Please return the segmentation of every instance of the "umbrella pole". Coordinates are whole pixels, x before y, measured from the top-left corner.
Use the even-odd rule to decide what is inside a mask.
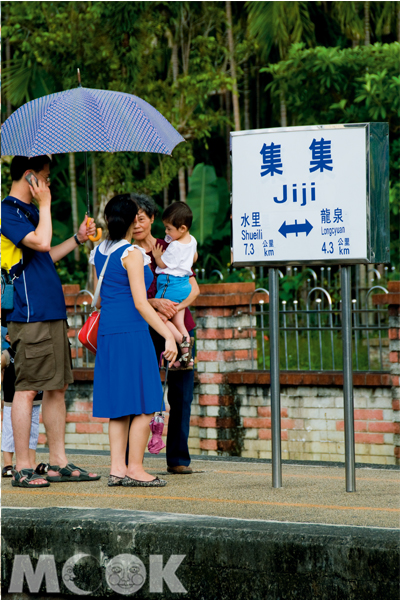
[[[87,208],[87,216],[90,217],[90,205],[89,186],[88,167],[87,152],[85,152],[84,155],[85,175],[86,196]]]
[[[90,203],[89,186],[88,169],[87,152],[84,153],[85,175],[86,194],[87,210],[87,228],[93,219],[90,216]],[[89,240],[93,242],[97,241],[101,238],[102,232],[102,228],[97,228],[97,236],[89,236]]]
[[[86,213],[88,218],[87,221],[87,227],[88,227],[92,219],[90,216],[90,203],[89,188],[88,167],[87,156],[87,152],[84,152],[85,176],[86,191],[87,213]],[[89,236],[89,240],[93,242],[97,241],[101,238],[102,232],[102,228],[97,228],[97,236]],[[77,71],[78,83],[78,87],[82,87],[81,80],[80,70],[78,67]]]

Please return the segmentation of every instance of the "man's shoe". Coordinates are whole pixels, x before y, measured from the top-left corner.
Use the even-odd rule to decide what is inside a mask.
[[[167,472],[173,474],[192,474],[193,471],[190,467],[182,465],[178,465],[180,466],[171,467],[167,466]]]

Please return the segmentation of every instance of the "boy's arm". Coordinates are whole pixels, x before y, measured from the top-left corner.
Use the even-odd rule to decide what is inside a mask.
[[[190,306],[199,295],[200,293],[200,289],[196,280],[196,278],[191,276],[189,279],[190,285],[191,283],[192,288],[191,292],[187,298],[179,304],[175,307],[179,310],[182,310]]]

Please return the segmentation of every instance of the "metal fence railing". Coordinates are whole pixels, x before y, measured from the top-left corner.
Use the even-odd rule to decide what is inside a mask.
[[[341,300],[335,306],[331,296],[325,288],[315,286],[307,294],[305,300],[281,301],[280,320],[280,369],[290,370],[329,371],[342,370],[342,321]],[[361,306],[355,298],[352,303],[353,351],[353,368],[357,371],[384,371],[389,369],[388,310],[380,307],[370,308],[370,295],[379,291],[388,293],[383,286],[373,286],[366,294],[364,306]],[[255,317],[255,323],[249,326],[252,350],[257,349],[257,360],[252,357],[252,368],[269,369],[269,313],[265,300],[261,299],[257,302],[250,301],[248,314]],[[257,288],[252,295],[263,293],[268,294],[266,288]]]
[[[70,339],[72,354],[72,363],[74,368],[80,368],[84,367],[89,368],[94,368],[95,356],[81,344],[78,338],[78,334],[88,317],[91,311],[88,299],[93,300],[93,294],[89,291],[85,289],[79,292],[75,297],[74,308],[74,312],[68,315],[68,323],[73,335]]]
[[[296,300],[280,302],[280,368],[285,370],[310,371],[341,371],[343,362],[341,328],[341,299],[334,301],[330,292],[322,287],[316,286],[308,290]],[[372,287],[366,292],[363,303],[356,299],[352,301],[353,349],[353,368],[357,371],[389,371],[388,312],[385,307],[374,307],[371,303],[372,294],[378,292],[389,293],[383,286],[377,285]],[[252,350],[257,349],[257,359],[252,358],[252,369],[269,370],[269,314],[267,298],[269,292],[264,288],[257,288],[251,298],[248,313],[241,311],[236,315],[240,318],[246,314],[251,316],[247,326],[238,325],[237,329],[241,331],[246,329],[250,331],[251,345]],[[70,338],[72,349],[73,367],[93,368],[95,357],[81,345],[78,339],[78,333],[90,313],[90,301],[94,296],[87,290],[81,290],[75,299],[74,312],[69,315],[69,325],[74,335]],[[266,295],[254,303],[253,298],[256,293]]]

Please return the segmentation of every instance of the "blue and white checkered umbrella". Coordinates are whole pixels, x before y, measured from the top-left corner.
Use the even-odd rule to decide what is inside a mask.
[[[176,145],[185,140],[158,111],[148,103],[136,96],[119,92],[78,87],[74,89],[49,95],[27,103],[18,109],[6,120],[1,129],[1,154],[25,156],[30,157],[47,154],[96,151],[105,152],[129,151],[158,153],[170,155]]]

